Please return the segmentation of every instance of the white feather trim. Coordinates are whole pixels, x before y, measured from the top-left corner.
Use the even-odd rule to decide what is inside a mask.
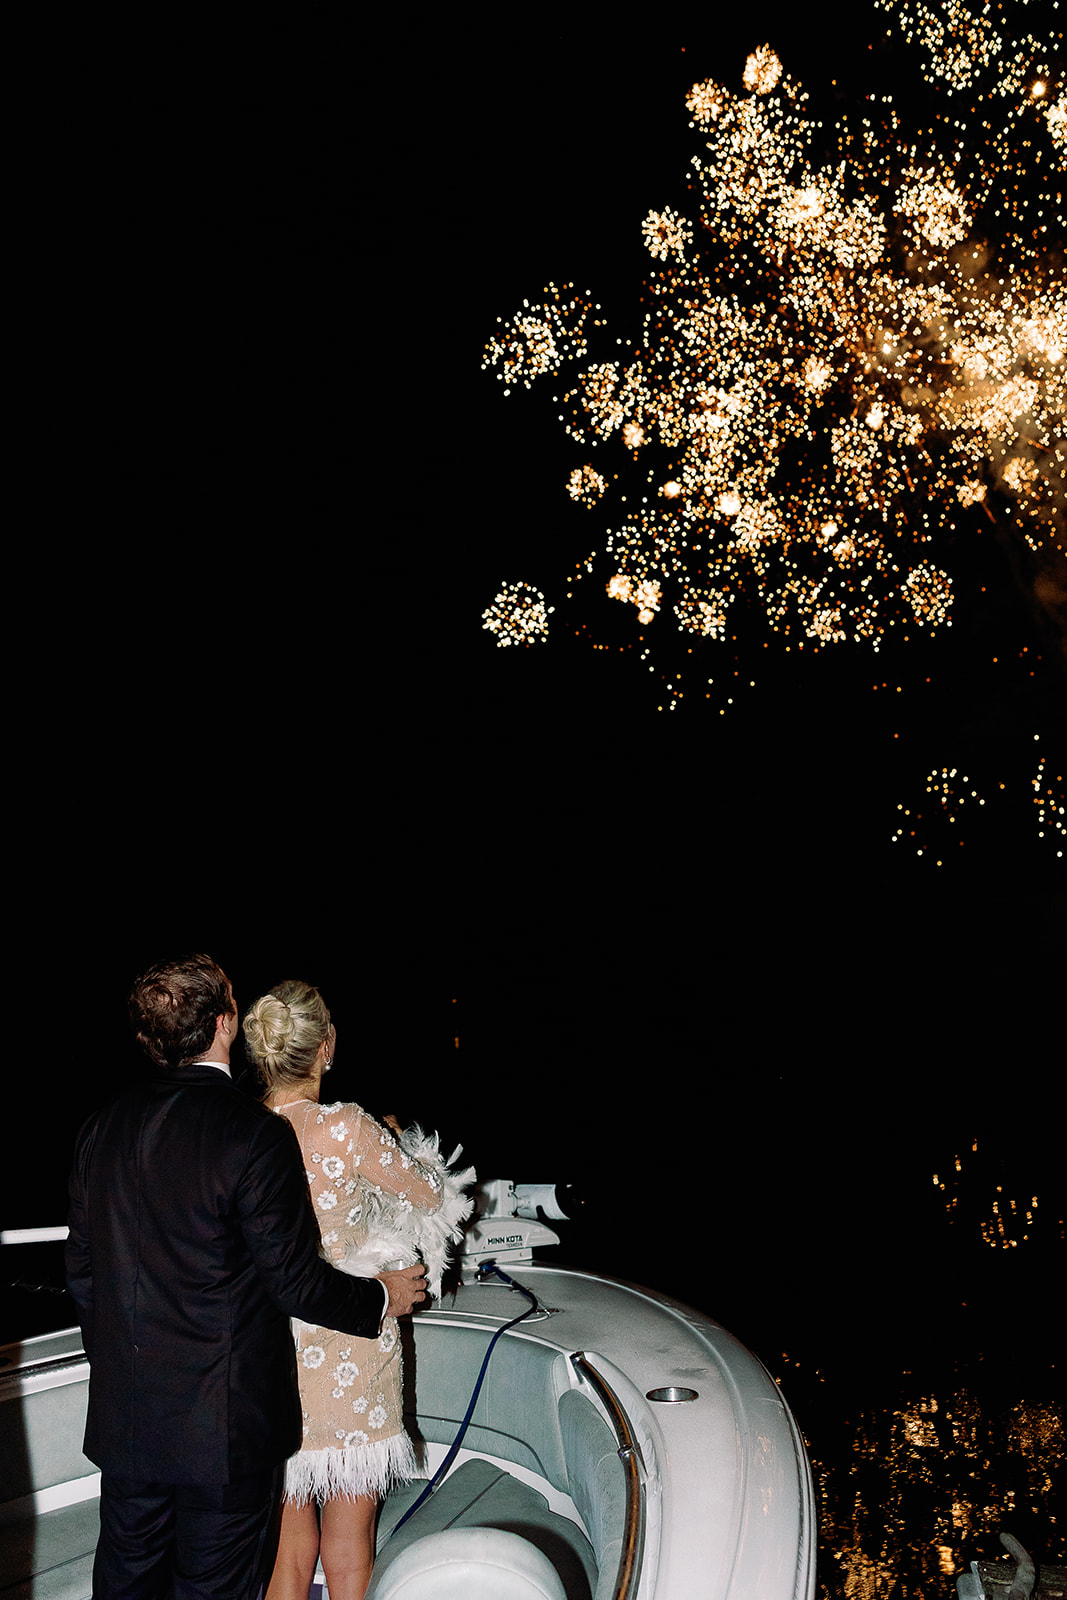
[[[430,1172],[442,1188],[440,1208],[431,1215],[404,1205],[388,1192],[364,1191],[364,1216],[368,1230],[365,1242],[337,1264],[348,1275],[375,1276],[385,1268],[395,1269],[421,1260],[426,1266],[428,1291],[434,1299],[440,1296],[442,1275],[448,1263],[451,1243],[462,1239],[461,1225],[472,1213],[474,1200],[462,1192],[476,1180],[472,1166],[457,1172],[452,1169],[462,1150],[459,1146],[446,1163],[439,1153],[439,1134],[428,1135],[416,1124],[402,1133],[399,1142],[402,1150]]]
[[[348,1448],[329,1448],[295,1453],[286,1463],[284,1499],[298,1505],[351,1496],[376,1496],[381,1498],[397,1483],[406,1482],[420,1475],[412,1442],[405,1432],[387,1438],[354,1445]]]

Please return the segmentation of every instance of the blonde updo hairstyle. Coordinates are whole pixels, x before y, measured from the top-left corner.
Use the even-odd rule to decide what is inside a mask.
[[[294,1088],[310,1080],[320,1046],[333,1033],[330,1015],[318,991],[300,980],[286,980],[256,1001],[246,1014],[243,1024],[245,1039],[266,1096],[276,1091]]]

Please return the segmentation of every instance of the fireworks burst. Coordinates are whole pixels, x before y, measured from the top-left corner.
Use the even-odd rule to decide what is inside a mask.
[[[819,161],[827,131],[809,115],[807,95],[768,43],[748,56],[738,90],[707,79],[694,84],[686,101],[699,151],[692,158],[693,221],[666,207],[648,212],[641,227],[655,266],[644,288],[641,333],[622,358],[602,359],[591,349],[586,331],[603,326],[594,302],[565,285],[509,321],[484,357],[510,385],[575,367],[558,401],[560,420],[576,446],[625,452],[616,474],[628,491],[602,543],[607,594],[636,610],[638,627],[722,641],[727,607],[744,595],[784,640],[814,649],[854,640],[878,649],[893,628],[902,637],[951,625],[951,539],[963,507],[977,506],[1025,542],[1031,596],[1062,634],[1065,597],[1063,416],[1067,399],[1067,295],[1053,243],[1063,238],[1064,88],[1053,69],[1062,37],[1010,39],[1004,5],[973,13],[959,1],[874,0],[894,28],[920,52],[926,79],[952,100],[930,131],[909,130],[889,99],[868,98],[858,119],[836,124],[836,153]],[[606,492],[609,480],[586,460],[565,485],[575,500],[592,507]]]
[[[550,606],[546,607],[544,595],[527,584],[519,582],[504,585],[491,604],[483,613],[483,628],[495,635],[498,646],[539,643],[545,642],[548,634],[548,617],[555,609]]]
[[[1055,853],[1057,859],[1062,859],[1067,838],[1067,807],[1065,803],[1064,780],[1062,772],[1052,773],[1047,757],[1041,755],[1036,774],[1032,780],[1033,799],[1036,810],[1038,837],[1049,842]]]
[[[924,793],[907,806],[902,800],[896,805],[897,823],[890,842],[903,846],[905,852],[942,867],[968,843],[981,842],[982,831],[976,826],[988,803],[992,810],[1009,809],[1018,816],[1020,794],[1030,790],[1032,816],[1030,827],[1025,830],[1048,862],[1062,862],[1067,831],[1063,769],[1060,760],[1041,753],[1032,777],[1022,777],[1017,763],[984,763],[985,775],[978,779],[961,772],[957,766],[935,768],[926,774]]]

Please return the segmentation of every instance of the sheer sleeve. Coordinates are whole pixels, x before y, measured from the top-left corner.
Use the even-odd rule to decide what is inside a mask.
[[[375,1192],[384,1192],[394,1197],[402,1208],[432,1214],[440,1208],[442,1196],[441,1179],[433,1169],[417,1160],[405,1150],[393,1134],[355,1106],[342,1109],[358,1113],[356,1131],[348,1146],[353,1166],[362,1182]]]
[[[440,1157],[437,1138],[413,1126],[398,1139],[355,1104],[341,1102],[324,1106],[308,1102],[291,1111],[304,1157],[313,1208],[320,1227],[322,1253],[352,1275],[374,1275],[386,1266],[408,1265],[418,1258],[425,1262],[430,1293],[439,1295],[441,1275],[474,1203],[465,1192],[476,1177],[472,1168],[458,1171],[454,1166],[459,1151],[447,1162]]]
[[[306,1111],[301,1107],[303,1127],[294,1116],[306,1166],[311,1200],[320,1229],[323,1253],[338,1263],[366,1241],[369,1199],[387,1197],[401,1213],[433,1214],[441,1206],[442,1182],[433,1171],[404,1152],[391,1134],[355,1104],[338,1103],[324,1106],[309,1103]]]

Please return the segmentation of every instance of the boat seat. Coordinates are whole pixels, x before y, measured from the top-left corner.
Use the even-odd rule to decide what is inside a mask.
[[[3,1600],[82,1600],[90,1600],[92,1593],[92,1567],[99,1531],[99,1503],[96,1498],[49,1511],[33,1511],[33,1496],[23,1517],[0,1524],[0,1571],[3,1575]],[[13,1505],[3,1508],[9,1515]]]
[[[592,1554],[590,1593],[594,1600],[611,1600],[623,1547],[626,1510],[626,1485],[615,1436],[585,1391],[573,1387],[573,1373],[567,1358],[552,1346],[528,1339],[504,1337],[494,1350],[463,1446],[530,1470],[570,1497],[588,1533]],[[484,1329],[436,1325],[414,1321],[415,1357],[405,1369],[406,1398],[405,1419],[413,1438],[451,1445],[468,1405],[470,1374],[478,1371],[490,1336]],[[449,1339],[450,1360],[434,1359],[435,1341]],[[495,1526],[511,1528],[511,1523],[496,1521]],[[519,1490],[523,1485],[503,1474]],[[479,1515],[470,1522],[487,1520]]]
[[[99,1532],[98,1471],[82,1452],[88,1371],[77,1330],[72,1330],[64,1355],[37,1367],[18,1363],[32,1360],[36,1341],[4,1348],[4,1370],[0,1369],[0,1571],[4,1600],[89,1600],[92,1591],[91,1570]]]
[[[385,1586],[392,1568],[406,1551],[437,1533],[481,1528],[512,1534],[541,1554],[556,1574],[563,1600],[591,1600],[598,1582],[594,1551],[578,1526],[568,1518],[552,1512],[544,1496],[493,1463],[474,1458],[455,1468],[408,1522],[393,1535],[393,1529],[426,1485],[417,1481],[389,1495],[382,1508],[374,1573],[366,1600],[381,1600],[395,1591]],[[471,1589],[471,1596],[503,1597],[508,1591],[491,1587]],[[411,1597],[430,1591],[411,1590]]]
[[[402,1550],[373,1592],[377,1600],[566,1600],[566,1592],[551,1562],[523,1537],[494,1528],[453,1528],[419,1538]]]
[[[612,1600],[625,1537],[626,1507],[626,1489],[617,1440],[593,1405],[580,1391],[566,1391],[559,1397],[558,1408],[565,1458],[568,1465],[570,1495],[589,1535],[599,1572],[599,1580],[594,1591],[594,1600]]]
[[[569,1493],[569,1478],[557,1413],[557,1395],[572,1385],[565,1358],[555,1348],[531,1339],[504,1337],[495,1347],[464,1443],[469,1450],[515,1463],[543,1477],[559,1491]],[[423,1323],[414,1318],[412,1326],[414,1349],[412,1360],[405,1351],[405,1420],[414,1438],[450,1445],[466,1412],[472,1387],[492,1335],[483,1328]],[[447,1346],[447,1359],[442,1353],[441,1340]]]

